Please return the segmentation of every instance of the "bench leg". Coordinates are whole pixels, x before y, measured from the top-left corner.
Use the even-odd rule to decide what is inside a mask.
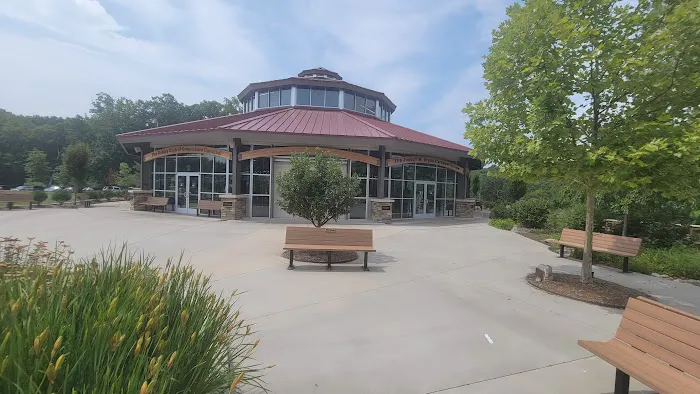
[[[331,264],[332,252],[328,251],[330,252],[327,252],[327,259],[328,257],[327,264],[327,270],[331,270],[332,269]]]
[[[290,250],[289,257],[289,263],[288,270],[292,270],[296,268],[295,267],[293,263],[294,250]]]
[[[629,394],[629,383],[630,379],[629,375],[618,369],[616,370],[615,387],[614,394]]]
[[[365,252],[364,255],[364,271],[369,271],[368,264],[368,252]]]
[[[564,245],[560,245],[559,257],[562,258],[564,257],[564,247],[565,249]]]
[[[629,257],[624,257],[623,260],[623,265],[622,272],[624,273],[628,273],[629,271]]]
[[[29,202],[29,210],[32,210],[33,204],[32,202]]]

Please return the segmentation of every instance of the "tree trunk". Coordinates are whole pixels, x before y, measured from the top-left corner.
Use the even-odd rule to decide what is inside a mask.
[[[626,209],[625,213],[624,214],[623,221],[622,236],[627,236],[628,232],[628,225],[629,213],[629,209]]]
[[[581,283],[589,283],[592,278],[592,252],[593,254],[592,246],[593,232],[595,213],[595,192],[592,188],[587,191],[587,206],[585,232],[586,233],[583,258],[582,264],[581,279]]]

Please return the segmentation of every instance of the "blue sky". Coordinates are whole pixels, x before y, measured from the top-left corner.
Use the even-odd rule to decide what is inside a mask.
[[[481,62],[490,42],[490,33],[505,17],[505,7],[513,1],[505,0],[267,0],[259,1],[207,0],[2,0],[0,6],[0,107],[16,113],[64,116],[87,113],[94,95],[101,91],[134,99],[145,99],[168,91],[187,104],[205,100],[218,100],[238,94],[249,82],[283,78],[296,74],[303,69],[322,66],[337,72],[347,81],[386,93],[399,106],[392,118],[393,122],[463,144],[464,120],[460,111],[464,104],[484,97]]]

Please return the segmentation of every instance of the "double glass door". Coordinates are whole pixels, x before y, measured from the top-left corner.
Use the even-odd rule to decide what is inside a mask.
[[[200,185],[200,177],[199,173],[194,174],[182,173],[178,173],[177,175],[175,211],[179,213],[196,214],[199,197]]]
[[[436,186],[435,182],[424,182],[416,181],[415,183],[414,218],[428,218],[435,217],[435,208]]]

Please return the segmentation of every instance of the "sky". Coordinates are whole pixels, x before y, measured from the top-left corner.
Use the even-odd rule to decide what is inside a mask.
[[[0,108],[19,114],[34,115],[72,116],[87,113],[96,94],[102,92],[135,100],[170,93],[186,104],[235,96],[249,83],[294,76],[302,70],[321,66],[337,72],[348,82],[385,93],[397,106],[392,122],[463,144],[464,120],[461,110],[465,104],[486,97],[481,64],[490,44],[491,32],[505,17],[505,9],[513,0],[180,0],[0,0]]]

